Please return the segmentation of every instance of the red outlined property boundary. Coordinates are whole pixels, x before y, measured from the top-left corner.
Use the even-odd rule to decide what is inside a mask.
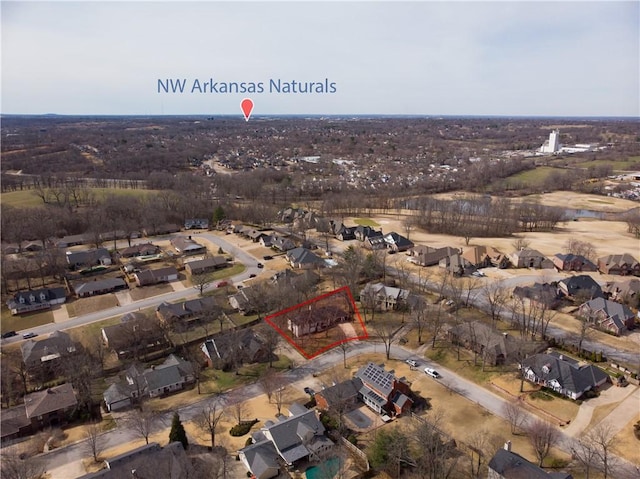
[[[290,307],[266,317],[265,321],[279,333],[284,338],[299,352],[307,359],[311,359],[331,349],[349,341],[362,340],[367,340],[369,336],[362,318],[356,306],[355,301],[348,286],[344,286],[335,290]],[[354,322],[357,322],[363,333],[355,336],[340,339],[322,347],[316,351],[308,351],[291,336],[284,331],[274,320],[279,317],[306,306],[339,294],[345,294],[354,312]]]

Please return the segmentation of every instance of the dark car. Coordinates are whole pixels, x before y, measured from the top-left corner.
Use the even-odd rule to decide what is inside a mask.
[[[308,387],[305,387],[304,390],[305,393],[312,396],[315,394],[314,390]]]
[[[1,337],[3,338],[7,338],[12,337],[17,335],[17,332],[15,331],[9,331],[4,333],[3,333]]]
[[[258,263],[257,266],[258,268],[262,268],[265,266],[261,263]]]
[[[266,255],[264,256],[263,257],[264,260],[269,260],[273,259],[273,256],[269,255]]]
[[[249,278],[255,278],[256,276],[256,274],[252,273],[249,275]]]

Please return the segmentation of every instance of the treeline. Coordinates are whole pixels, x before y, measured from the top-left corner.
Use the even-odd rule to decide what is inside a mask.
[[[416,210],[414,221],[416,225],[432,233],[446,234],[468,238],[473,237],[504,237],[520,231],[548,231],[554,229],[558,222],[564,221],[565,213],[561,208],[552,207],[530,202],[515,203],[508,199],[484,196],[449,200],[437,199],[429,197],[422,197],[402,202],[399,206],[405,209]]]

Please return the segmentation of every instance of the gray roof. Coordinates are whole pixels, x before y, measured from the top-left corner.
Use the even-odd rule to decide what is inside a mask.
[[[563,279],[558,282],[559,286],[561,284],[565,286],[569,295],[574,296],[577,294],[584,294],[591,298],[602,296],[602,290],[599,284],[589,275],[578,275]]]
[[[32,393],[28,395],[24,399],[27,417],[30,418],[45,415],[53,412],[70,408],[77,404],[77,400],[71,384],[67,383],[61,385]]]
[[[7,304],[11,310],[14,306],[18,308],[23,305],[45,303],[66,297],[66,293],[65,288],[61,287],[55,288],[46,288],[33,290],[21,291],[15,294],[13,298],[7,301]],[[21,297],[24,301],[21,302]]]
[[[287,257],[290,262],[297,264],[325,264],[324,260],[322,259],[306,248],[299,247],[289,250],[287,253]]]
[[[117,382],[108,387],[103,393],[103,397],[106,404],[113,404],[122,401],[130,399],[132,391],[132,387],[129,387],[128,383],[121,382]]]
[[[126,282],[120,278],[107,278],[105,279],[73,284],[74,290],[78,296],[106,290],[114,290],[120,288],[126,288],[127,286]]]
[[[218,267],[221,265],[226,265],[226,259],[222,256],[215,256],[211,257],[198,260],[190,261],[185,264],[185,268],[187,268],[192,271],[207,270]]]
[[[505,449],[499,449],[490,461],[488,466],[492,470],[499,474],[505,479],[572,479],[572,475],[565,473],[548,473],[536,465],[531,463],[521,456]]]
[[[328,387],[317,393],[317,395],[321,395],[326,401],[330,408],[343,403],[357,397],[358,393],[363,386],[360,378],[356,377],[356,378],[344,381],[330,387]]]
[[[555,379],[563,388],[570,392],[580,394],[606,379],[608,376],[603,370],[590,364],[585,364],[555,352],[551,352],[546,354],[542,353],[531,356],[522,361],[522,367],[531,369],[538,378],[548,381]]]
[[[265,426],[272,438],[274,444],[279,453],[286,462],[290,464],[307,456],[310,453],[303,443],[310,442],[309,440],[303,440],[303,436],[307,434],[311,436],[322,436],[326,430],[317,417],[315,411],[309,409],[307,412],[281,420],[270,426]]]
[[[624,328],[626,320],[634,317],[634,313],[626,306],[620,303],[599,297],[586,302],[582,305],[587,305],[590,310],[594,312],[598,311],[602,311],[606,314],[607,318],[610,318],[618,328]]]
[[[43,357],[54,355],[62,355],[70,354],[76,351],[76,346],[68,334],[62,331],[56,331],[50,334],[48,338],[39,340],[28,340],[21,345],[23,360],[28,367],[40,363]]]
[[[170,241],[177,251],[181,252],[198,251],[206,249],[204,246],[189,238],[189,237],[179,236],[174,238]]]
[[[407,299],[410,293],[408,290],[398,288],[384,285],[383,283],[368,283],[362,291],[360,295],[365,295],[371,293],[375,294],[377,296],[384,296],[384,298],[391,298],[395,300],[403,300]]]
[[[251,473],[257,477],[262,477],[262,475],[270,469],[278,469],[278,454],[272,442],[268,440],[263,440],[259,442],[248,446],[242,449],[241,451],[244,455],[249,466]]]
[[[111,258],[110,254],[108,250],[104,248],[100,248],[96,249],[87,250],[79,251],[72,251],[66,252],[67,263],[71,265],[92,265],[100,262],[104,258]]]
[[[155,310],[165,319],[172,318],[186,318],[202,314],[207,311],[212,311],[217,310],[217,306],[215,298],[207,296],[178,303],[172,303],[162,302]]]

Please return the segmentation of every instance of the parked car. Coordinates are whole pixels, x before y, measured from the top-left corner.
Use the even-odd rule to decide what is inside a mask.
[[[308,387],[304,387],[304,392],[307,394],[312,396],[316,394],[315,393],[314,390]]]
[[[249,278],[255,278],[256,276],[256,274],[252,273],[249,275]]]
[[[33,332],[31,332],[23,334],[23,339],[30,339],[35,337],[39,335],[38,334]]]
[[[217,283],[216,287],[219,288],[226,286],[229,284],[228,281],[219,281],[221,282]]]
[[[269,260],[273,259],[273,256],[269,255],[266,255],[264,256],[263,257],[264,260]]]
[[[258,268],[262,268],[265,266],[261,263],[258,263],[257,266]]]
[[[424,371],[425,371],[426,374],[434,378],[438,379],[442,377],[436,370],[427,367]]]
[[[418,367],[418,362],[416,360],[410,359],[406,359],[405,362],[411,366],[414,367]]]
[[[17,335],[17,332],[15,331],[8,331],[4,333],[3,333],[1,337],[3,338],[7,338],[12,337]]]

